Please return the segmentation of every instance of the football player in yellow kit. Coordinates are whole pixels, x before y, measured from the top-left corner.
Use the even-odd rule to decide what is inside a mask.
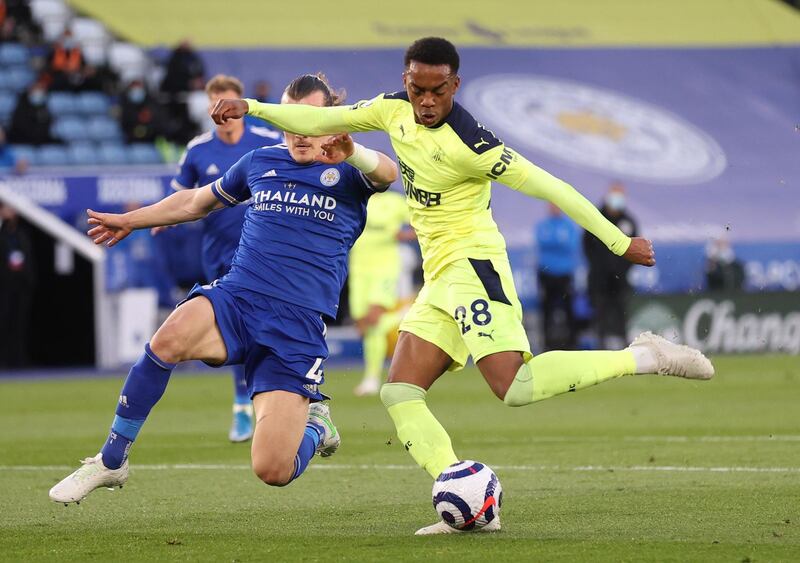
[[[493,219],[490,208],[491,182],[497,182],[528,195],[551,202],[604,243],[610,251],[638,265],[653,266],[656,258],[650,240],[626,236],[575,189],[526,160],[480,124],[453,99],[460,85],[458,52],[447,39],[430,37],[415,41],[405,53],[404,91],[386,94],[346,107],[324,108],[263,104],[253,100],[221,100],[211,114],[217,123],[251,114],[274,124],[277,128],[309,135],[380,130],[387,132],[398,158],[411,219],[422,249],[425,284],[402,323],[387,382],[379,393],[401,440],[416,462],[434,478],[460,458],[455,455],[448,434],[426,406],[426,391],[444,372],[461,369],[470,354],[495,395],[509,406],[521,406],[627,375],[653,373],[696,379],[710,379],[715,371],[709,360],[692,348],[676,345],[649,333],[641,334],[629,347],[618,351],[552,351],[534,357],[531,353],[503,239]],[[418,530],[417,534],[449,533],[456,531],[442,521]],[[357,146],[351,160],[363,163],[375,162],[373,151]],[[498,530],[501,524],[496,518],[483,531]]]
[[[380,389],[384,364],[387,355],[389,334],[397,329],[402,313],[398,308],[399,298],[398,294],[402,263],[400,248],[401,241],[414,239],[413,231],[408,228],[408,209],[403,196],[395,192],[387,191],[370,198],[367,207],[367,219],[364,230],[350,251],[348,279],[350,313],[362,338],[364,365],[363,379],[353,391],[358,396],[377,395]]]

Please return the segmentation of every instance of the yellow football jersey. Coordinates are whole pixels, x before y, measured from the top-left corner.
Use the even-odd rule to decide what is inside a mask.
[[[410,209],[410,222],[418,235],[426,278],[436,276],[444,266],[462,258],[491,258],[505,253],[505,242],[492,217],[490,206],[492,180],[502,179],[502,183],[514,187],[523,184],[526,175],[525,168],[515,165],[519,157],[479,123],[462,107],[456,103],[447,118],[438,127],[430,128],[416,123],[413,109],[405,92],[393,94],[383,94],[373,99],[355,104],[343,116],[349,131],[385,130],[390,136],[392,145],[397,155],[407,203]]]

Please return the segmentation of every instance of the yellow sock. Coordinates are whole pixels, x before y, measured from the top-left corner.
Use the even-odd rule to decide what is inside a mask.
[[[392,312],[383,314],[376,325],[366,330],[363,340],[364,360],[365,368],[364,377],[378,380],[381,377],[388,350],[388,336],[390,332],[396,329],[399,322],[399,315],[395,312]]]
[[[381,399],[394,423],[399,439],[418,465],[424,469],[435,479],[447,467],[459,461],[452,448],[450,437],[428,408],[425,401],[426,391],[416,385],[401,383],[387,383],[382,386]]]
[[[636,373],[636,366],[633,355],[628,349],[619,351],[552,351],[534,357],[521,367],[505,396],[504,401],[508,406],[521,406],[549,398],[562,393],[573,391],[598,384],[604,381]]]

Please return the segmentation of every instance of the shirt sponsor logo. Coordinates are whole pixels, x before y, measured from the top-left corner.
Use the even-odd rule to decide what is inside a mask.
[[[332,222],[335,218],[334,211],[337,205],[336,198],[323,194],[304,194],[294,191],[288,192],[270,189],[256,192],[252,199],[252,207],[253,211],[266,212],[285,213],[305,217],[313,217],[317,219]]]
[[[276,170],[272,169],[263,174],[261,177],[273,177],[277,176]]]
[[[514,159],[513,154],[509,149],[504,147],[504,148],[499,160],[493,166],[490,172],[485,175],[491,179],[496,179],[505,172]]]
[[[726,168],[726,158],[722,149],[712,137],[684,119],[664,109],[624,94],[579,83],[542,76],[523,74],[487,75],[468,84],[464,90],[464,104],[472,108],[481,119],[491,123],[518,146],[550,156],[564,162],[585,168],[655,183],[688,184],[704,182],[717,177]]]
[[[216,165],[212,163],[206,170],[206,174],[209,175],[216,175],[220,173],[219,169]]]
[[[339,182],[340,178],[340,174],[338,169],[334,168],[328,168],[322,172],[320,177],[320,181],[323,185],[327,187],[331,187],[335,185]]]
[[[416,201],[426,207],[437,206],[441,204],[441,193],[435,192],[430,192],[414,186],[415,172],[413,169],[400,159],[398,157],[398,161],[403,181],[404,191],[407,197]]]

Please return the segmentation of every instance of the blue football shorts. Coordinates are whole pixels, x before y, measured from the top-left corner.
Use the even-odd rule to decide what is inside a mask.
[[[259,393],[277,390],[287,391],[308,397],[312,401],[320,401],[330,398],[318,391],[324,380],[323,364],[329,353],[325,339],[326,326],[320,314],[306,308],[281,301],[275,298],[240,288],[228,288],[224,282],[218,281],[207,285],[195,285],[182,303],[201,295],[209,299],[212,304],[218,326],[227,350],[227,359],[222,365],[244,365],[248,392],[251,398]]]

